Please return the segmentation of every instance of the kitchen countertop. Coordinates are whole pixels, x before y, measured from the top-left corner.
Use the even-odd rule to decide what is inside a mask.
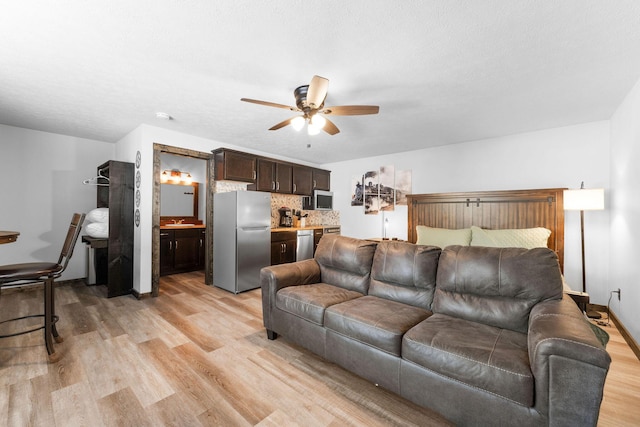
[[[271,232],[283,232],[290,231],[307,230],[322,229],[326,227],[339,227],[339,225],[314,225],[316,226],[294,227],[283,227],[273,228],[272,227]]]

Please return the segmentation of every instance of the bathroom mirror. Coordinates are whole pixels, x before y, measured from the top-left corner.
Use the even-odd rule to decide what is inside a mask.
[[[192,183],[191,185],[161,184],[161,188],[160,199],[161,203],[160,210],[161,220],[165,217],[174,218],[189,218],[198,219],[198,193],[199,183]]]

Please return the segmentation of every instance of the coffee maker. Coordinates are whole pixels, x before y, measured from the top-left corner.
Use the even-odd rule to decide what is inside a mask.
[[[286,207],[281,207],[279,210],[280,217],[279,226],[282,227],[292,227],[293,225],[293,220],[292,211],[290,208]]]

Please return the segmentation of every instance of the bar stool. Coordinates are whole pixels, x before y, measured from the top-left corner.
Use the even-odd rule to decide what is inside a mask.
[[[0,335],[0,339],[29,333],[43,329],[46,348],[50,358],[54,355],[55,351],[53,343],[53,338],[57,343],[62,342],[63,338],[59,336],[55,324],[59,318],[55,313],[54,283],[55,279],[59,278],[66,268],[71,257],[86,214],[75,213],[72,218],[60,256],[56,263],[46,262],[33,262],[0,266],[0,288],[9,284],[15,284],[15,282],[31,283],[44,282],[44,314],[33,314],[3,321],[0,324],[35,317],[44,317],[44,322],[43,326],[15,333]]]

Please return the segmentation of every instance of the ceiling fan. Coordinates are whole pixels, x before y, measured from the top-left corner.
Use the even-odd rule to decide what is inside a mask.
[[[283,121],[269,128],[269,130],[277,130],[291,124],[296,130],[300,130],[308,120],[308,131],[311,136],[317,134],[322,130],[331,135],[334,135],[340,132],[336,125],[328,119],[322,116],[329,115],[341,115],[343,116],[377,114],[380,106],[358,105],[324,107],[324,103],[327,95],[329,80],[316,75],[312,79],[309,85],[298,86],[294,91],[294,95],[296,102],[296,106],[289,106],[282,104],[246,98],[241,98],[241,101],[279,108],[287,109],[293,111],[302,113],[302,114]]]

